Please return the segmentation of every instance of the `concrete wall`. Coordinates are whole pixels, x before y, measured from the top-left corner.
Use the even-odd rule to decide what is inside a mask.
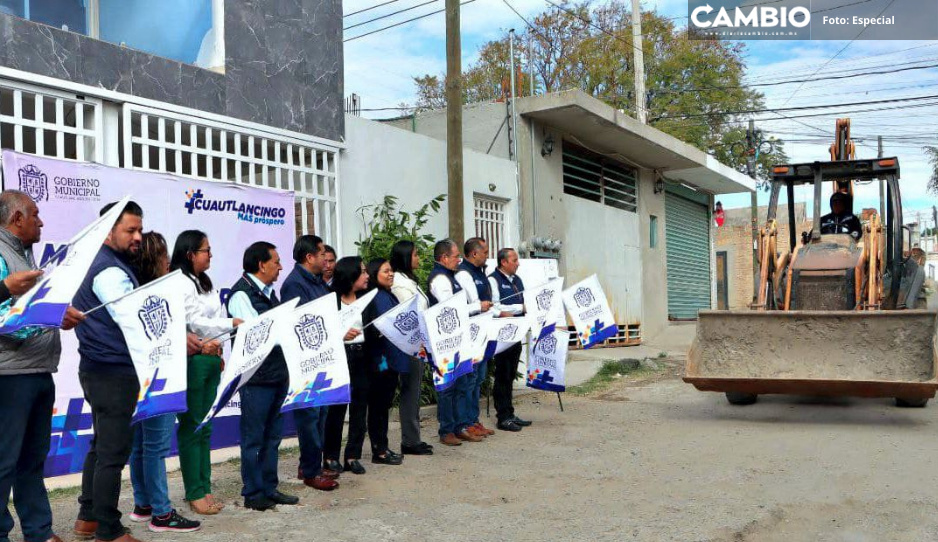
[[[365,230],[358,208],[381,201],[385,195],[396,195],[407,211],[414,210],[439,194],[447,192],[446,149],[444,141],[401,130],[395,127],[353,116],[346,116],[346,147],[341,156],[341,176],[339,189],[342,236],[338,250],[342,256],[355,253],[355,241],[359,240]],[[513,162],[467,149],[464,153],[464,176],[465,198],[464,217],[466,237],[474,235],[473,198],[474,193],[509,201],[506,207],[508,216],[507,233],[510,244],[517,244],[517,196],[515,166]],[[445,202],[439,213],[429,221],[426,232],[440,238],[448,236],[447,206]],[[489,189],[490,184],[496,185],[494,190]]]
[[[505,103],[492,103],[467,104],[463,110],[463,144],[465,148],[507,159],[509,158],[508,141],[508,126],[502,124],[508,114]],[[383,122],[385,124],[441,140],[446,139],[446,110],[435,110]]]
[[[639,214],[641,222],[639,229],[641,244],[643,303],[643,335],[646,340],[652,340],[666,331],[668,327],[667,288],[667,264],[665,216],[665,193],[654,194],[655,175],[653,171],[642,170],[640,175],[639,196]],[[650,245],[651,216],[657,217],[657,244],[653,249]]]
[[[343,77],[342,6],[340,0],[226,0],[224,19],[226,60],[223,74],[127,48],[5,14],[0,14],[0,65],[27,72],[106,89],[334,140],[341,140],[343,135]]]

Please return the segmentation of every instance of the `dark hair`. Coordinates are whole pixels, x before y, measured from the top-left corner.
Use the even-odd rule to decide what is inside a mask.
[[[276,249],[275,245],[264,241],[259,241],[250,245],[245,251],[243,257],[243,270],[247,273],[253,274],[259,272],[260,264],[270,261],[272,257],[271,251]]]
[[[480,237],[472,237],[466,241],[464,245],[464,249],[463,254],[467,257],[474,251],[480,249],[483,243],[485,243],[485,239]]]
[[[202,243],[207,239],[207,235],[203,231],[197,230],[186,230],[179,234],[175,242],[174,248],[170,262],[170,270],[180,270],[189,277],[193,279],[196,284],[198,293],[210,292],[213,288],[213,284],[208,275],[204,272],[200,273],[197,277],[194,271],[190,255],[200,250]]]
[[[296,263],[304,263],[308,254],[318,254],[321,250],[321,245],[323,244],[323,240],[319,237],[315,235],[302,235],[296,239],[293,250],[293,258]]]
[[[498,266],[501,266],[502,262],[507,260],[512,252],[516,252],[515,249],[508,247],[499,249],[497,256]]]
[[[113,226],[115,226],[121,221],[124,216],[128,214],[142,218],[143,216],[143,209],[135,202],[131,200],[127,202],[125,207],[116,220]],[[115,206],[119,202],[112,202],[102,207],[99,213],[99,216],[103,216]]]
[[[133,257],[132,265],[134,272],[139,284],[143,285],[153,281],[165,274],[165,269],[161,264],[160,260],[165,257],[168,257],[167,246],[165,239],[160,233],[153,231],[142,234],[141,250]]]
[[[369,286],[368,290],[379,288],[387,290],[378,283],[377,278],[380,268],[386,263],[390,262],[384,258],[374,258],[367,263],[366,270],[369,276]]]
[[[334,248],[329,245],[324,245],[323,248],[323,253],[329,253],[333,255],[334,256],[338,255],[337,254]]]
[[[413,255],[416,250],[416,245],[412,241],[406,240],[400,240],[394,244],[391,250],[390,257],[390,263],[393,270],[403,274],[416,281],[417,280],[412,267],[412,259]]]
[[[453,240],[449,239],[444,239],[436,243],[434,247],[434,260],[438,263],[442,257],[448,255],[456,244]]]
[[[340,296],[352,293],[353,284],[358,280],[362,273],[362,259],[357,256],[348,256],[337,261],[333,280],[332,289]]]

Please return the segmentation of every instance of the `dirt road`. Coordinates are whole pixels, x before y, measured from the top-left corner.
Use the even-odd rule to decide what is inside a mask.
[[[206,519],[203,532],[187,535],[154,535],[135,525],[134,532],[144,540],[220,542],[294,540],[382,541],[501,540],[782,541],[909,541],[938,540],[935,454],[938,449],[938,404],[922,410],[897,409],[886,400],[819,400],[770,397],[751,407],[730,407],[720,395],[700,393],[675,378],[672,370],[669,378],[639,385],[624,379],[590,398],[565,397],[566,413],[559,412],[554,396],[543,394],[524,398],[518,412],[536,423],[518,435],[501,433],[482,443],[441,450],[433,457],[408,457],[402,467],[371,466],[365,476],[342,475],[342,488],[329,494],[303,488],[291,475],[296,471],[295,455],[281,460],[282,489],[301,495],[301,505],[264,513],[248,512],[239,505],[237,464],[217,466],[218,492],[230,505],[221,515]],[[66,535],[77,508],[73,494],[54,500],[57,531]],[[171,474],[171,496],[179,504],[182,488],[178,474]],[[131,510],[129,486],[124,492],[124,510]]]

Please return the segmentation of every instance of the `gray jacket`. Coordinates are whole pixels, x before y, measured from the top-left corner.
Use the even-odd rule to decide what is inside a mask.
[[[40,334],[24,340],[0,335],[0,376],[7,375],[42,373],[53,373],[57,371],[61,350],[60,334],[58,329],[50,329]],[[20,240],[4,228],[0,227],[0,256],[6,264],[10,273],[34,269],[37,267],[31,253],[27,251]],[[11,302],[15,303],[16,298]]]

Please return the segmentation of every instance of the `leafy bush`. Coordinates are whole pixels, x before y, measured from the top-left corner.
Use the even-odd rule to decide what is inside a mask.
[[[430,218],[439,211],[446,195],[440,194],[414,211],[408,213],[399,205],[397,197],[388,195],[379,203],[363,206],[356,211],[360,214],[366,234],[356,243],[359,255],[367,262],[375,258],[389,258],[393,245],[400,240],[408,240],[415,243],[421,262],[420,268],[414,270],[421,288],[425,288],[427,278],[433,266],[433,246],[438,239],[422,231]],[[436,402],[430,369],[426,366],[421,388],[421,405],[428,405]]]

